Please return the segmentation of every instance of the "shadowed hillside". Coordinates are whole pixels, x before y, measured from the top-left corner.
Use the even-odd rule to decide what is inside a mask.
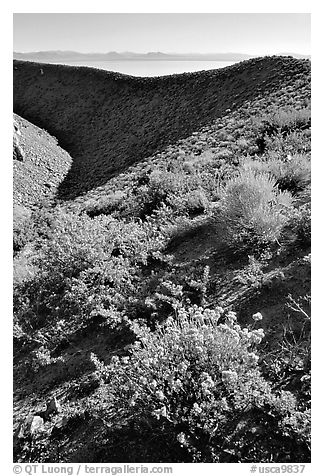
[[[74,160],[70,171],[60,188],[60,197],[71,198],[106,183],[112,175],[186,136],[212,120],[223,115],[227,109],[235,109],[247,101],[266,96],[270,92],[285,88],[309,71],[310,61],[283,57],[269,57],[249,60],[223,69],[154,78],[137,78],[120,74],[87,68],[14,61],[14,111],[38,126],[46,129],[59,140],[60,145],[70,153]]]

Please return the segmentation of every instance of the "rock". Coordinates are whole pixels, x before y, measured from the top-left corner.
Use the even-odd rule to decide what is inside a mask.
[[[44,421],[40,416],[36,415],[28,415],[25,420],[17,429],[14,436],[16,440],[17,440],[28,437],[29,436],[33,436],[43,429]]]
[[[21,130],[20,132],[19,126],[16,120],[15,119],[13,123],[14,127],[14,131],[17,135],[21,135]]]
[[[20,146],[18,137],[15,135],[14,134],[13,141],[13,158],[14,160],[23,161],[24,159],[24,153]]]
[[[34,416],[31,423],[29,430],[29,432],[32,436],[33,435],[37,433],[43,428],[44,420],[39,416]]]

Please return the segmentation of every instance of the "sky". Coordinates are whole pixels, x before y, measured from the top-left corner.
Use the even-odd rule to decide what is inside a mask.
[[[304,13],[181,13],[97,13],[14,13],[14,34],[13,43],[14,51],[21,52],[56,50],[69,50],[87,53],[91,52],[128,51],[143,53],[151,51],[160,51],[166,53],[222,53],[233,52],[260,55],[286,53],[310,54],[311,50],[310,14]]]

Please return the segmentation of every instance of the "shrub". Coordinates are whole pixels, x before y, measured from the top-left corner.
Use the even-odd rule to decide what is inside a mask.
[[[243,269],[236,272],[235,281],[244,285],[248,285],[252,288],[253,287],[261,287],[264,279],[263,265],[260,261],[256,260],[254,256],[248,256],[248,264]]]
[[[109,194],[105,196],[100,197],[96,200],[90,200],[84,204],[84,208],[86,212],[90,217],[94,217],[102,214],[106,215],[110,214],[116,210],[118,210],[123,202],[126,196],[124,192],[118,190],[118,191]]]
[[[311,208],[310,203],[305,203],[299,208],[294,210],[290,217],[289,226],[295,235],[298,243],[302,248],[307,248],[311,246]]]
[[[202,214],[207,210],[209,205],[209,201],[204,190],[200,188],[183,194],[174,196],[172,202],[172,210],[178,214],[187,214],[192,217]]]
[[[150,260],[163,259],[160,250],[163,245],[163,235],[157,226],[150,222],[126,223],[103,215],[92,219],[85,214],[80,216],[57,210],[50,237],[24,255],[25,261],[19,260],[19,275],[14,288],[14,304],[18,320],[24,331],[31,331],[49,324],[54,325],[57,319],[65,319],[67,326],[76,321],[81,325],[86,325],[88,320],[96,316],[112,322],[116,320],[109,311],[124,303],[126,298],[131,296],[135,289],[139,270],[147,265]],[[27,271],[22,272],[21,267]]]
[[[250,151],[251,147],[249,141],[246,139],[241,137],[237,139],[236,144],[236,145],[241,153],[247,152]]]
[[[292,207],[292,198],[290,192],[281,192],[276,185],[276,181],[267,174],[243,169],[238,176],[228,182],[223,190],[221,201],[218,211],[218,218],[224,226],[228,241],[237,241],[246,239],[256,241],[261,244],[277,241],[284,226],[288,219],[287,210]]]
[[[257,119],[254,122],[256,126],[257,132],[256,144],[261,154],[267,149],[275,148],[278,150],[282,150],[287,148],[285,141],[291,142],[289,137],[293,138],[291,145],[293,146],[293,151],[297,152],[305,150],[303,144],[306,134],[310,130],[311,118],[311,112],[309,108],[305,108],[303,109],[281,109],[276,112]],[[290,148],[288,145],[288,151]],[[298,143],[298,148],[296,147]]]
[[[39,208],[32,211],[23,206],[15,205],[13,211],[13,247],[15,255],[22,250],[27,243],[33,243],[33,246],[38,246],[38,242],[44,238],[50,238],[52,226],[56,216],[56,212],[53,208],[51,202],[45,204],[41,204]]]
[[[295,109],[282,109],[272,114],[260,118],[255,121],[263,134],[267,134],[269,136],[280,132],[286,134],[292,131],[299,129],[307,129],[310,127],[311,119],[311,113],[310,108],[304,108],[299,110]]]
[[[142,186],[136,189],[133,199],[134,203],[130,207],[138,206],[140,217],[146,219],[162,207],[168,206],[173,215],[186,214],[194,216],[202,213],[207,209],[209,201],[204,189],[210,188],[210,174],[205,176],[203,172],[192,169],[192,173],[186,173],[187,167],[176,163],[168,165],[168,170],[154,170],[146,179],[146,183]],[[203,182],[209,180],[209,187]]]
[[[108,366],[103,365],[95,356],[91,357],[97,368],[96,374],[102,383],[99,393],[90,401],[91,414],[103,421],[105,430],[98,450],[105,461],[193,462],[260,461],[291,461],[303,461],[308,458],[307,445],[306,415],[298,412],[298,407],[295,397],[289,392],[274,392],[261,375],[255,348],[264,336],[263,329],[242,329],[236,322],[235,312],[224,313],[221,308],[210,310],[195,306],[188,309],[181,308],[176,318],[170,318],[154,332],[144,327],[135,327],[139,340],[131,347],[129,357],[114,357]],[[301,428],[297,423],[297,418],[303,418],[305,422]],[[255,320],[262,319],[261,313],[256,313]],[[226,321],[219,325],[219,318]]]
[[[286,131],[298,129],[305,129],[310,127],[311,117],[311,112],[310,108],[304,108],[299,110],[295,109],[287,110],[281,110],[277,112],[268,118],[268,122],[274,126],[277,130]]]
[[[30,253],[27,265],[35,271],[25,281],[15,283],[14,290],[14,300],[15,310],[20,317],[24,329],[30,327],[34,329],[45,324],[50,315],[54,316],[61,312],[65,312],[62,302],[65,292],[69,289],[74,279],[78,278],[82,272],[104,261],[105,257],[110,256],[112,245],[107,235],[105,226],[97,220],[96,222],[86,216],[80,217],[58,210],[55,215],[50,238],[40,243]]]
[[[310,186],[311,178],[311,163],[309,158],[304,154],[297,154],[289,157],[286,161],[278,162],[277,165],[273,164],[273,169],[269,171],[272,172],[276,178],[276,182],[280,190],[285,190],[290,191],[293,195],[303,191],[306,187]]]
[[[172,198],[175,193],[183,188],[184,182],[183,174],[170,172],[161,170],[155,170],[149,175],[148,184],[142,187],[138,190],[138,194],[141,210],[142,208],[142,216],[150,215],[163,204],[167,204],[171,201],[172,203]]]
[[[286,156],[282,154],[275,153],[270,155],[270,159],[262,161],[258,160],[247,160],[242,163],[244,169],[259,173],[267,173],[276,180],[276,184],[281,191],[289,191],[294,195],[301,192],[310,185],[311,177],[311,165],[310,158],[305,154],[295,154]]]
[[[196,215],[205,212],[205,211],[208,207],[209,202],[204,191],[201,189],[199,190],[193,190],[189,195],[187,199],[187,208],[190,216],[191,215]]]
[[[308,131],[294,131],[285,136],[281,133],[271,137],[266,137],[265,141],[268,151],[274,151],[278,153],[283,155],[294,154],[302,154],[311,152],[311,147],[310,136],[306,135]]]
[[[18,253],[28,242],[32,241],[35,237],[35,231],[31,217],[31,212],[26,208],[22,206],[15,205],[13,209],[13,249],[14,253]]]
[[[233,156],[233,152],[228,148],[219,148],[221,149],[214,154],[214,159],[215,161],[224,160],[228,160],[232,158]]]
[[[192,172],[196,169],[209,166],[214,164],[215,160],[215,153],[209,149],[204,151],[201,155],[197,156],[196,156],[192,154],[184,158],[186,159],[183,164],[183,169],[188,172]]]

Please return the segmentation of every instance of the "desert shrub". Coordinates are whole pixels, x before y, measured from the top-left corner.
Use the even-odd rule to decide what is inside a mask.
[[[146,219],[162,207],[168,206],[173,215],[185,214],[196,215],[203,213],[207,208],[209,203],[205,189],[205,183],[211,177],[192,169],[192,173],[188,173],[186,166],[175,164],[169,164],[170,170],[156,170],[151,173],[148,178],[148,183],[138,188],[133,198],[135,211],[142,218]]]
[[[294,195],[301,192],[310,185],[311,177],[311,165],[310,158],[305,154],[295,154],[286,156],[283,154],[272,153],[268,159],[262,161],[248,159],[241,163],[245,170],[251,170],[258,173],[267,173],[276,180],[276,184],[281,191],[287,190]]]
[[[287,148],[286,139],[292,136],[296,137],[293,141],[294,148],[292,149],[296,152],[300,151],[296,146],[299,137],[304,138],[304,132],[310,129],[311,119],[311,113],[309,108],[304,108],[302,109],[281,109],[274,113],[255,119],[254,126],[257,132],[256,143],[259,149],[259,153],[263,153],[267,149],[275,148],[278,150],[282,150]],[[289,145],[287,152],[291,151]],[[301,151],[305,148],[300,144],[302,148]]]
[[[39,252],[34,259],[39,268],[42,273],[46,273],[50,277],[60,279],[64,276],[66,278],[70,278],[77,275],[82,271],[94,263],[99,257],[103,257],[112,250],[112,245],[107,230],[109,222],[97,219],[96,221],[90,220],[86,215],[80,216],[60,210],[56,213],[56,218],[53,225],[50,239],[44,240],[43,245]]]
[[[251,287],[261,287],[263,282],[264,277],[264,273],[262,269],[264,265],[252,255],[253,256],[248,256],[248,265],[243,268],[243,269],[236,272],[235,281],[244,285],[248,285]]]
[[[184,179],[183,174],[179,173],[169,172],[165,170],[154,170],[149,176],[147,185],[140,187],[137,194],[137,200],[139,203],[142,210],[141,215],[143,217],[149,215],[163,204],[169,204],[172,202],[172,198],[175,193],[184,188]]]
[[[104,228],[99,222],[93,222],[89,218],[76,216],[62,211],[57,211],[50,239],[43,240],[42,244],[30,255],[28,264],[33,267],[35,273],[22,282],[15,283],[14,290],[14,301],[15,309],[24,324],[24,329],[27,325],[34,328],[45,323],[49,315],[56,314],[56,310],[62,310],[61,303],[62,297],[71,284],[72,280],[78,277],[83,271],[92,266],[107,254],[112,248]]]
[[[243,137],[239,137],[236,142],[236,145],[241,153],[250,151],[250,144],[248,140]]]
[[[143,323],[155,329],[157,324],[163,322],[170,314],[181,307],[184,301],[184,297],[183,286],[180,284],[176,284],[165,276],[164,278],[159,280],[156,284],[155,293],[151,296],[145,298],[145,305],[147,310],[146,315],[146,322]]]
[[[272,115],[267,119],[270,124],[277,130],[284,131],[289,132],[287,131],[298,129],[306,129],[310,127],[311,119],[311,112],[310,108],[304,108],[302,109],[280,110]]]
[[[194,190],[191,192],[187,198],[187,209],[189,213],[189,215],[194,215],[202,213],[208,208],[208,204],[209,202],[207,197],[204,191],[200,189],[201,190]]]
[[[214,156],[214,160],[218,161],[221,160],[228,160],[232,158],[233,156],[233,151],[228,148],[224,148],[224,147],[219,150],[220,151],[215,152]]]
[[[184,170],[188,172],[192,172],[196,169],[214,164],[215,160],[215,156],[214,152],[208,149],[198,156],[196,156],[192,154],[190,156],[186,156],[184,162],[182,166]]]
[[[207,210],[209,205],[209,201],[204,190],[201,188],[179,195],[174,195],[172,202],[172,209],[178,214],[187,214],[190,216],[196,216],[202,214]]]
[[[265,148],[269,151],[273,151],[283,155],[294,154],[302,154],[311,152],[311,147],[310,136],[307,135],[307,130],[305,131],[294,131],[285,136],[281,133],[270,137],[266,135],[265,142]]]
[[[274,169],[269,171],[275,175],[278,187],[281,190],[285,190],[289,191],[293,194],[296,194],[300,192],[310,185],[311,179],[311,163],[309,158],[304,154],[298,154],[288,157],[288,160],[278,163],[277,168],[274,164]]]
[[[204,305],[208,293],[207,292],[209,288],[210,284],[210,266],[204,266],[202,272],[199,276],[191,277],[190,274],[187,277],[187,284],[186,288],[188,297],[192,304],[200,305]]]
[[[311,246],[311,207],[310,203],[306,203],[298,208],[293,210],[291,214],[290,219],[288,225],[293,232],[299,245],[303,248],[307,248]]]
[[[26,208],[22,206],[15,205],[13,209],[13,250],[15,254],[19,252],[26,244],[34,239],[36,234],[31,216],[31,212]]]
[[[93,355],[93,361],[97,368],[97,376],[102,382],[100,390],[90,401],[91,415],[103,421],[105,427],[98,450],[103,460],[116,461],[183,462],[274,461],[308,461],[309,415],[299,411],[296,399],[291,392],[275,392],[262,376],[258,366],[258,356],[254,349],[264,336],[263,329],[242,329],[236,322],[236,315],[232,312],[224,313],[222,309],[208,310],[196,306],[188,309],[179,309],[176,318],[170,318],[154,332],[143,326],[134,328],[139,340],[131,348],[128,357],[113,357],[109,365],[105,366]],[[257,321],[263,317],[258,313],[253,317]],[[303,419],[303,426],[297,423]],[[219,324],[221,318],[225,323]]]
[[[223,224],[227,238],[230,242],[244,240],[256,240],[259,244],[277,241],[284,226],[289,218],[287,212],[292,206],[292,195],[288,192],[281,192],[276,185],[276,181],[267,174],[243,169],[237,176],[229,181],[223,189],[221,201],[216,215],[219,222]]]
[[[39,205],[41,206],[35,210],[31,210],[19,205],[14,206],[13,213],[13,249],[15,254],[22,250],[27,243],[33,243],[33,246],[37,247],[39,241],[50,236],[53,223],[55,219],[56,213],[53,209],[51,202]]]
[[[126,298],[136,292],[139,271],[151,260],[162,260],[163,235],[153,222],[131,222],[127,223],[105,216],[101,216],[91,219],[86,214],[79,216],[58,210],[52,229],[50,238],[44,240],[26,256],[27,262],[19,264],[27,270],[20,279],[15,282],[14,291],[15,311],[24,330],[32,331],[50,323],[54,325],[57,320],[64,319],[67,327],[73,325],[77,322],[81,325],[95,319],[113,323],[118,321],[120,316],[112,316],[114,308],[123,308]]]
[[[125,193],[121,191],[116,191],[116,192],[100,197],[96,200],[92,200],[85,203],[84,208],[86,212],[90,217],[94,217],[102,214],[106,215],[118,210],[121,206],[125,197]]]
[[[271,353],[264,355],[262,364],[264,372],[267,376],[276,386],[280,386],[288,390],[292,390],[298,398],[300,409],[310,411],[311,382],[311,296],[307,294],[303,296],[297,296],[293,297],[289,294],[287,298],[286,307],[286,312],[287,316],[284,322],[283,334],[282,339],[278,340],[277,347]]]
[[[151,328],[154,329],[156,325],[166,320],[169,315],[177,311],[183,307],[185,303],[192,305],[204,305],[207,297],[210,284],[210,270],[209,266],[202,266],[197,264],[194,266],[188,266],[185,273],[171,267],[167,270],[159,277],[153,275],[152,280],[148,282],[148,286],[144,291],[143,295],[138,294],[137,298],[134,302],[135,306],[132,315],[139,319]]]

